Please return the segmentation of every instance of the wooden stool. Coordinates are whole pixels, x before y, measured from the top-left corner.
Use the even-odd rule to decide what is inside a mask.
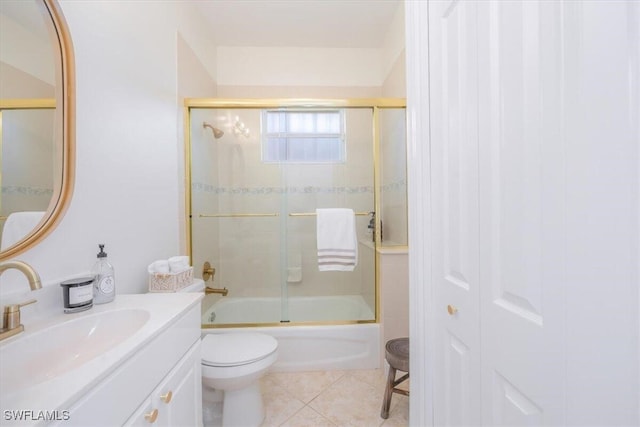
[[[384,420],[388,418],[392,394],[396,393],[408,396],[408,391],[396,388],[396,386],[409,378],[409,338],[404,337],[390,340],[386,343],[385,350],[385,357],[390,366],[387,380],[381,412],[381,416]],[[397,380],[395,378],[397,369],[407,373]]]

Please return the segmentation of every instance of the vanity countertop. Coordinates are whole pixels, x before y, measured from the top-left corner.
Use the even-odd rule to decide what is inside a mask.
[[[146,294],[117,295],[113,302],[96,306],[84,312],[69,314],[62,313],[25,325],[25,331],[0,343],[0,369],[2,376],[0,383],[0,406],[3,419],[7,421],[8,411],[27,411],[32,418],[38,416],[38,411],[65,411],[89,391],[156,337],[169,328],[203,298],[203,293],[150,293]],[[90,332],[82,334],[90,345],[79,345],[75,350],[76,342],[50,344],[50,337],[60,333],[73,324],[81,325]],[[119,320],[118,329],[124,331],[113,334],[107,329],[114,318]],[[99,353],[90,349],[105,346]],[[45,354],[43,348],[55,348]],[[131,319],[135,320],[130,326],[126,323]],[[98,338],[91,337],[95,330]],[[113,330],[117,329],[114,321]]]

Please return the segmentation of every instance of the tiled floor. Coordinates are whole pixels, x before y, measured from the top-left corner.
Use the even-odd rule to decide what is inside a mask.
[[[261,383],[266,412],[266,417],[262,427],[284,426],[289,427],[371,427],[375,426],[396,427],[408,426],[409,406],[409,398],[396,393],[392,396],[390,412],[387,421],[379,417],[384,391],[386,377],[383,369],[373,370],[270,373],[263,378]]]

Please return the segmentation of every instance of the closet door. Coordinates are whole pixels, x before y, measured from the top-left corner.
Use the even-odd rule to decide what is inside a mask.
[[[484,2],[478,13],[479,73],[479,160],[480,254],[482,386],[483,422],[488,425],[562,425],[565,380],[564,329],[565,295],[563,290],[565,254],[564,238],[565,210],[564,146],[561,125],[562,113],[562,53],[560,12],[561,2],[536,1]]]
[[[435,317],[434,358],[436,366],[434,373],[434,423],[439,426],[466,426],[479,424],[481,418],[480,393],[479,245],[478,168],[477,37],[477,2],[442,1],[429,3],[430,86],[431,104],[431,143],[433,263],[432,273]]]
[[[640,239],[640,3],[635,1],[429,1],[429,49],[431,234],[431,280],[433,324],[433,379],[433,425],[489,426],[638,425],[640,414],[640,334],[639,315]]]
[[[564,391],[563,318],[564,302],[562,286],[563,252],[562,240],[564,223],[563,148],[560,138],[561,79],[558,2],[462,2],[430,2],[430,34],[431,154],[433,218],[433,266],[436,343],[434,390],[434,420],[436,425],[532,425],[561,424]]]

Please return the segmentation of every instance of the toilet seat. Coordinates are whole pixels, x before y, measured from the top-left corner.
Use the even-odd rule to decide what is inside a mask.
[[[221,334],[208,334],[202,339],[201,357],[203,365],[214,367],[230,367],[246,365],[266,358],[276,352],[278,345],[277,340],[271,336],[259,333],[225,333]]]

